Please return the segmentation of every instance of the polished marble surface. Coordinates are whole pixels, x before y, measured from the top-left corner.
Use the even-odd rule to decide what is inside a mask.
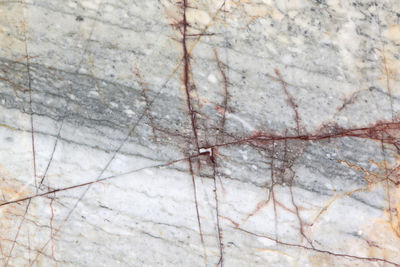
[[[0,265],[5,266],[364,266],[400,266],[400,2],[396,0],[92,0],[0,0]]]

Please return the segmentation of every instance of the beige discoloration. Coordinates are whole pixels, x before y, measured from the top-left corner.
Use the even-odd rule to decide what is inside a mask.
[[[3,1],[0,5],[0,56],[15,59],[20,58],[25,55],[25,35],[24,31],[26,27],[24,18],[26,11],[24,4],[11,4]]]
[[[7,257],[13,243],[14,234],[17,228],[19,222],[25,212],[25,205],[6,205],[1,207],[0,208],[0,252],[2,256],[0,260],[5,264]],[[1,202],[22,198],[34,194],[27,187],[16,180],[6,167],[0,164],[0,196]],[[35,206],[33,203],[32,207],[34,210]]]
[[[289,255],[289,254],[279,250],[275,249],[271,249],[261,248],[253,247],[251,248],[257,251],[264,252],[277,253],[284,256],[289,258],[292,259],[293,259],[293,256]]]
[[[270,7],[265,5],[246,5],[245,4],[244,9],[248,15],[255,17],[259,17],[268,16],[270,12]]]
[[[384,32],[384,36],[388,39],[396,42],[400,41],[400,26],[396,24],[391,24],[393,25],[388,26],[386,30]]]
[[[373,226],[369,232],[369,235],[375,243],[381,243],[382,246],[389,243],[385,239],[389,238],[395,240],[400,250],[400,209],[399,211],[400,203],[400,187],[399,183],[400,171],[400,155],[394,154],[394,161],[384,160],[378,163],[370,158],[370,164],[378,169],[378,171],[370,171],[357,165],[345,163],[350,167],[364,174],[364,179],[369,183],[369,187],[372,191],[374,189],[383,188],[386,192],[386,199],[387,203],[382,215],[384,216],[371,223]],[[376,231],[376,228],[380,228],[379,235]]]
[[[311,266],[316,267],[328,267],[333,266],[333,261],[331,256],[322,254],[312,254],[308,256],[308,259],[311,264]]]
[[[5,124],[0,124],[0,127],[2,127],[12,130],[18,130],[16,128]]]
[[[211,20],[211,18],[209,14],[206,11],[197,9],[189,8],[187,11],[187,19],[189,24],[195,27],[203,27],[209,24]]]
[[[400,250],[400,240],[394,236],[391,226],[387,222],[387,218],[383,219],[377,219],[371,222],[369,226],[365,227],[366,243],[369,258],[370,257],[379,257],[393,260],[397,262],[400,258],[398,251]],[[387,214],[384,216],[388,217]]]
[[[312,221],[311,225],[314,225],[320,218],[329,208],[333,203],[340,199],[344,197],[353,195],[354,193],[367,190],[367,188],[358,188],[360,189],[351,190],[351,191],[340,194],[335,194],[335,196],[330,199],[321,209],[318,213],[314,220]]]
[[[398,184],[400,175],[400,155],[394,154],[394,161],[386,160],[378,162],[371,159],[369,160],[371,166],[375,166],[376,171],[372,171],[354,164],[343,162],[348,166],[364,174],[364,180],[368,182],[368,190],[375,190],[384,189],[386,192],[386,204],[381,217],[371,221],[366,221],[361,232],[367,242],[366,246],[368,257],[382,258],[389,259],[393,261],[398,261],[400,257],[398,253],[400,249],[400,188]]]
[[[8,201],[12,200],[13,199],[17,199],[32,195],[33,192],[30,191],[26,185],[24,185],[17,181],[11,172],[7,170],[6,166],[5,166],[0,163],[0,181],[1,179],[0,186],[0,199],[3,201],[7,200]],[[8,206],[1,206],[0,210],[5,210],[9,209]]]
[[[381,55],[381,75],[378,79],[378,83],[389,92],[390,95],[392,96],[400,94],[400,65],[400,61],[393,56],[397,54],[396,49],[392,45],[388,45],[379,51]]]

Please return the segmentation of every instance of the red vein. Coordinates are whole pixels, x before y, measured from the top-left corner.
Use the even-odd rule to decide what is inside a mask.
[[[213,187],[216,208],[216,224],[218,235],[219,247],[220,253],[220,257],[218,262],[217,265],[223,266],[224,254],[223,234],[220,226],[220,222],[219,217],[220,219],[219,204],[217,188],[216,179],[217,174],[216,171],[217,165],[216,158],[216,149],[212,148],[210,159],[212,163],[213,171],[213,181],[214,189]]]
[[[271,181],[272,183],[269,196],[267,201],[268,203],[270,198],[272,195],[274,213],[275,229],[275,234],[278,235],[278,232],[277,227],[278,229],[277,223],[278,217],[276,205],[276,201],[275,196],[274,187],[276,184],[275,180],[274,165],[275,146],[275,142],[272,142],[272,149],[271,156],[272,154],[270,167],[271,169]]]
[[[292,205],[294,206],[295,210],[295,214],[297,218],[299,223],[299,227],[301,235],[305,238],[312,248],[314,248],[314,246],[311,239],[305,234],[304,229],[304,224],[302,219],[300,215],[299,209],[296,203],[295,203],[293,191],[293,183],[294,177],[295,175],[293,174],[289,183],[289,187],[291,199]]]
[[[253,141],[256,142],[260,142],[283,141],[288,140],[311,141],[318,141],[326,139],[331,139],[337,138],[350,137],[374,140],[379,141],[382,139],[384,143],[395,145],[396,140],[397,140],[395,136],[392,136],[386,131],[391,130],[400,130],[400,122],[386,122],[384,123],[378,123],[370,127],[366,127],[349,129],[336,129],[336,132],[330,133],[321,133],[305,135],[284,136],[277,134],[256,133],[249,137],[244,138],[230,142],[222,143],[204,147],[202,148],[213,148],[239,144]],[[378,134],[386,133],[386,138],[380,138]]]
[[[53,222],[54,214],[53,203],[56,196],[56,194],[54,191],[53,196],[50,201],[50,214],[51,212],[50,221],[50,230],[51,248],[51,254],[52,258],[56,264],[57,267],[57,260],[55,259],[54,252],[55,244],[54,240],[53,227]]]
[[[73,189],[86,186],[93,184],[102,182],[108,180],[115,179],[120,177],[126,175],[141,171],[146,169],[153,168],[159,168],[169,166],[179,162],[182,161],[199,157],[209,153],[201,153],[195,155],[184,158],[178,159],[162,164],[155,165],[141,168],[122,173],[115,175],[93,180],[88,182],[74,185],[66,187],[54,189],[52,190],[18,199],[12,200],[6,202],[0,203],[0,207],[25,201],[40,197],[59,192],[63,191],[67,191]]]
[[[192,165],[191,158],[189,158],[188,161],[189,167],[189,171],[192,179],[193,191],[193,195],[195,202],[195,206],[197,218],[198,225],[201,243],[202,243],[204,256],[206,266],[208,266],[207,261],[207,256],[206,249],[203,236],[199,211],[197,195],[197,192],[195,179]]]
[[[240,228],[234,228],[246,233],[259,237],[268,239],[282,245],[286,246],[302,248],[302,249],[309,250],[320,253],[327,254],[332,255],[330,256],[343,257],[350,258],[359,260],[363,260],[377,262],[382,262],[394,265],[395,266],[400,266],[399,264],[385,259],[376,258],[372,257],[364,257],[347,254],[331,252],[332,251],[317,249],[318,248],[308,247],[303,245],[295,244],[284,242],[268,236],[254,233],[244,229]]]
[[[295,114],[295,118],[297,129],[297,134],[300,135],[300,119],[298,111],[298,107],[294,100],[293,96],[288,92],[287,88],[286,83],[282,78],[280,73],[279,70],[275,69],[275,72],[278,77],[278,78],[282,85],[282,87],[287,97],[289,103],[293,110]]]
[[[186,15],[187,7],[188,7],[187,0],[183,0],[183,18],[182,25],[183,23],[182,44],[183,49],[184,73],[184,84],[186,95],[187,104],[188,110],[190,116],[192,129],[195,140],[195,144],[198,152],[200,151],[196,124],[196,118],[194,110],[192,106],[190,92],[190,79],[189,75],[190,71],[190,56],[187,47],[187,28],[189,24],[188,24]]]

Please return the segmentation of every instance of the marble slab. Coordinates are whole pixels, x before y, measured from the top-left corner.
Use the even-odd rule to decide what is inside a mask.
[[[0,266],[257,266],[368,266],[375,267],[400,266],[400,2],[395,0],[31,0],[0,0]]]

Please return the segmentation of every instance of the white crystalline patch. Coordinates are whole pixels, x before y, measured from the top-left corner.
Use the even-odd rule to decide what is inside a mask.
[[[332,184],[328,183],[325,184],[325,185],[327,189],[333,189]]]
[[[343,123],[347,123],[348,122],[348,118],[345,116],[340,116],[339,118],[338,116],[338,121],[342,122]]]
[[[128,115],[128,116],[132,116],[136,113],[132,111],[133,110],[127,109],[123,111],[125,112],[124,113]]]
[[[248,159],[247,152],[248,151],[243,151],[241,150],[239,151],[242,156],[243,159],[246,160]]]
[[[110,102],[110,106],[114,108],[117,108],[118,106],[118,104],[114,102]]]
[[[214,83],[212,84],[216,84],[218,81],[214,74],[210,73],[212,74],[208,75],[208,78],[207,78],[209,82]]]
[[[87,8],[92,9],[97,9],[98,6],[100,1],[98,0],[91,0],[89,1],[81,1],[81,5]]]
[[[274,54],[278,54],[277,50],[276,50],[272,44],[267,43],[265,46],[269,49],[269,51],[273,53]]]
[[[88,95],[94,97],[98,97],[99,95],[100,94],[96,91],[92,91],[94,90],[90,91]]]
[[[105,12],[106,11],[110,12],[114,10],[113,6],[109,5],[108,4],[105,8]]]
[[[82,67],[79,69],[79,73],[82,74],[89,74],[89,72],[86,68]],[[82,46],[78,47],[81,48],[82,48]]]
[[[154,175],[154,171],[153,171],[150,169],[145,169],[144,172],[145,173],[149,175]]]
[[[282,57],[281,59],[284,64],[290,64],[292,61],[292,56],[288,54],[287,54],[283,56]]]

